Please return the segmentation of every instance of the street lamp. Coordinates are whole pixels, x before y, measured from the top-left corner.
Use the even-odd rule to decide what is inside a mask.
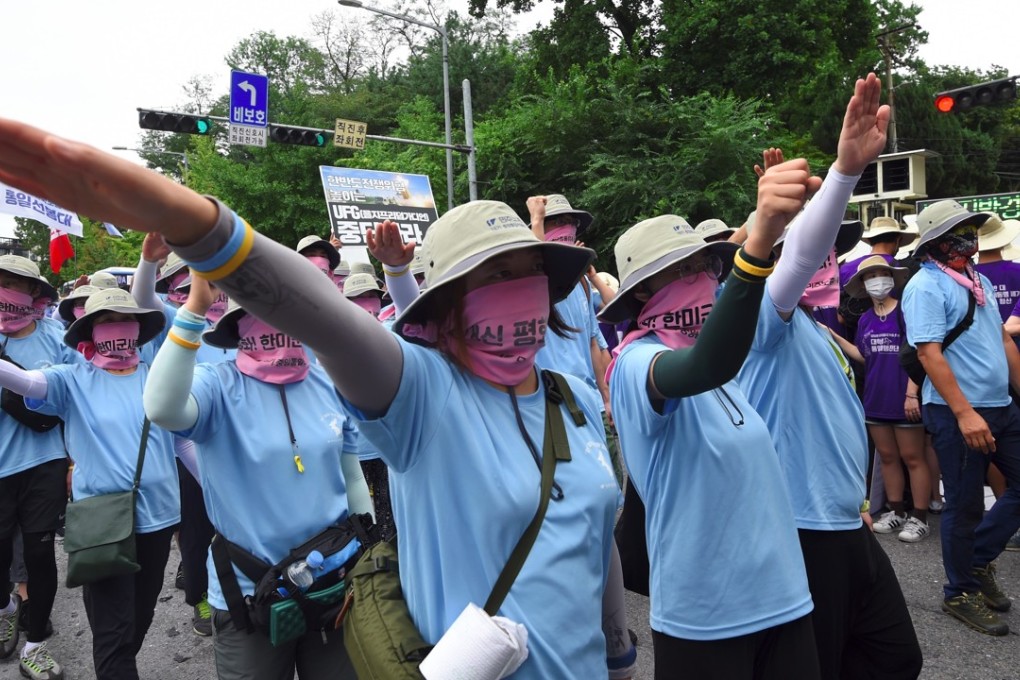
[[[363,9],[439,32],[442,40],[443,74],[443,85],[445,124],[447,178],[448,192],[448,209],[454,208],[453,166],[452,144],[449,73],[448,35],[445,27],[430,24],[402,14],[394,13],[367,5],[359,0],[338,0],[339,4],[344,6]]]
[[[189,171],[189,165],[186,153],[161,150],[144,150],[135,148],[131,148],[123,146],[113,146],[112,149],[122,151],[132,151],[141,154],[170,155],[178,156],[182,159],[181,162],[183,169],[185,184],[187,183],[187,178]]]

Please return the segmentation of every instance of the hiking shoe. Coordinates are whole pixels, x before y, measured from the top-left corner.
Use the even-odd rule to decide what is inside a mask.
[[[953,616],[977,631],[994,636],[1003,636],[1008,634],[1008,626],[992,611],[987,606],[980,593],[971,593],[961,595],[944,600],[942,604],[943,611]]]
[[[1006,551],[1016,552],[1020,552],[1020,530],[1018,530],[1017,533],[1012,536],[1007,543],[1005,547]]]
[[[20,631],[27,633],[29,626],[29,611],[31,600],[26,600],[22,602],[18,620],[18,626]],[[52,621],[48,619],[45,626],[44,639],[53,635],[53,628]]]
[[[879,519],[873,522],[873,530],[875,533],[886,534],[892,533],[906,524],[907,518],[899,515],[894,511],[890,511],[882,514]]]
[[[990,563],[984,568],[972,567],[972,573],[980,583],[981,593],[989,608],[993,609],[1000,612],[1005,612],[1009,610],[1011,606],[1011,601],[1007,595],[1002,591],[995,578],[995,565]]]
[[[943,512],[945,506],[944,501],[938,500],[930,500],[928,508],[928,512],[932,514],[939,514]]]
[[[211,609],[205,596],[202,601],[195,605],[193,619],[193,630],[195,634],[204,637],[208,637],[212,635]]]
[[[62,680],[64,676],[62,668],[54,659],[43,642],[22,657],[19,668],[21,675],[32,680]]]
[[[180,563],[177,570],[175,578],[175,588],[179,590],[185,590],[185,585],[183,569],[183,563]]]
[[[4,614],[0,615],[0,659],[9,657],[17,648],[19,639],[18,618],[21,606],[21,598],[15,593],[10,594],[11,601],[15,606],[15,610],[8,614]]]
[[[911,516],[908,519],[902,530],[898,535],[898,539],[903,542],[914,543],[919,542],[929,535],[930,531],[929,525],[915,517]]]

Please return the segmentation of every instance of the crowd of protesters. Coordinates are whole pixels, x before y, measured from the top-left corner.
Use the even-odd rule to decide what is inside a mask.
[[[414,626],[429,648],[489,653],[459,625],[472,606],[486,601],[527,536],[533,541],[493,616],[514,646],[513,662],[482,678],[631,678],[637,658],[624,607],[624,586],[649,594],[656,678],[917,678],[923,659],[896,575],[874,532],[922,542],[940,512],[945,612],[980,632],[1004,636],[1010,600],[996,582],[994,561],[1005,548],[1020,549],[1020,415],[1011,398],[1020,385],[1020,270],[1006,252],[1020,225],[943,200],[924,209],[910,226],[888,215],[864,224],[844,218],[853,186],[885,146],[889,109],[879,104],[880,85],[874,74],[857,81],[825,180],[774,148],[763,153],[755,209],[737,230],[715,219],[693,226],[676,214],[652,216],[623,231],[615,245],[616,276],[596,270],[583,236],[596,218],[557,193],[528,198],[527,221],[503,202],[475,201],[452,209],[430,227],[422,244],[405,243],[395,222],[383,222],[367,233],[368,250],[382,266],[342,260],[338,241],[308,235],[291,249],[262,236],[227,206],[114,157],[17,122],[0,119],[0,180],[82,214],[147,233],[129,291],[98,272],[61,299],[28,258],[0,256],[0,385],[6,391],[0,421],[0,659],[17,654],[21,675],[36,680],[70,678],[46,644],[58,578],[54,547],[66,504],[137,487],[134,524],[137,571],[88,581],[82,589],[98,679],[134,679],[175,535],[183,558],[177,572],[198,635],[211,636],[220,679],[357,678],[356,663],[344,640],[344,618],[281,643],[254,624],[261,585],[249,563],[273,565],[332,527],[368,516],[373,538],[394,544],[400,556],[399,586]],[[899,358],[911,346],[928,377],[911,379]],[[45,430],[28,425],[26,413],[62,419]],[[985,513],[984,484],[998,497]],[[641,536],[636,553],[617,545]]]

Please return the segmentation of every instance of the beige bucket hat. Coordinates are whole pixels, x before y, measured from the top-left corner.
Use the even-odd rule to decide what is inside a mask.
[[[351,273],[351,267],[350,263],[345,260],[340,260],[338,265],[333,269],[333,274],[336,276],[341,276],[348,277]]]
[[[868,273],[885,270],[893,277],[894,285],[893,291],[902,290],[909,278],[910,272],[907,268],[890,266],[880,254],[863,259],[859,264],[856,272],[846,284],[845,289],[848,294],[855,298],[867,298],[868,296],[863,279]]]
[[[528,226],[508,205],[501,202],[478,200],[455,207],[431,225],[422,247],[422,256],[426,286],[421,293],[394,322],[393,331],[402,334],[406,323],[424,323],[432,318],[436,301],[450,290],[450,284],[461,279],[493,257],[526,249],[536,249],[543,254],[550,290],[550,302],[554,304],[569,294],[595,257],[594,250],[561,243],[539,241]]]
[[[85,304],[85,314],[73,322],[64,335],[64,343],[75,349],[81,341],[92,341],[92,330],[95,319],[104,312],[117,312],[135,316],[140,324],[138,343],[139,347],[156,337],[164,328],[166,319],[162,311],[142,308],[135,301],[131,294],[119,288],[99,289],[89,296]]]
[[[87,298],[102,289],[89,285],[83,285],[74,290],[58,304],[58,313],[61,318],[68,323],[73,323],[76,319],[73,313],[76,301]]]
[[[620,284],[618,279],[608,272],[603,271],[596,274],[608,288],[610,288],[614,293],[618,291]]]
[[[919,229],[920,237],[915,249],[919,250],[935,239],[943,235],[955,227],[963,225],[973,225],[980,227],[991,217],[991,213],[973,213],[966,209],[956,201],[950,200],[943,200],[926,207],[917,217],[917,224]]]
[[[872,239],[878,236],[891,233],[897,233],[899,236],[899,246],[901,248],[911,243],[917,239],[918,234],[905,229],[895,218],[886,216],[879,216],[872,220],[867,230],[862,233],[861,240],[870,243]]]
[[[41,275],[37,264],[28,258],[15,255],[2,255],[0,259],[0,269],[14,275],[30,280],[34,283],[39,283],[42,288],[42,292],[36,298],[47,297],[53,300],[59,299],[59,295],[55,288]]]
[[[570,204],[566,197],[561,194],[551,194],[546,196],[546,210],[545,214],[546,218],[567,214],[575,215],[579,221],[579,225],[577,229],[577,234],[579,235],[594,223],[594,218],[589,212],[575,209]]]
[[[730,228],[720,219],[713,218],[701,222],[695,226],[694,231],[702,238],[707,241],[711,238],[716,237],[721,237],[719,240],[727,239],[735,233],[736,229]]]
[[[330,271],[335,270],[339,265],[341,258],[339,252],[329,241],[313,235],[309,235],[301,239],[298,243],[295,249],[298,253],[304,254],[304,250],[314,247],[320,248],[326,253],[329,264]]]
[[[168,257],[166,262],[160,271],[155,284],[155,292],[165,294],[170,293],[169,288],[171,279],[182,269],[188,265],[175,253],[171,253]]]
[[[662,215],[638,223],[627,230],[617,241],[614,251],[620,279],[620,287],[615,297],[602,310],[598,317],[602,321],[615,324],[638,316],[644,303],[637,301],[633,295],[638,285],[650,277],[703,250],[707,250],[721,258],[723,265],[720,281],[724,279],[732,266],[733,256],[740,246],[724,241],[707,243],[682,217],[674,215]]]
[[[410,264],[410,272],[412,276],[424,275],[425,269],[425,264],[422,258],[422,251],[420,246],[416,251],[411,263]]]
[[[1004,248],[1012,243],[1020,234],[1020,220],[1001,220],[998,215],[991,213],[989,217],[979,230],[979,251],[989,251]]]
[[[120,285],[116,277],[112,273],[99,271],[92,274],[89,278],[89,285],[99,289],[103,289],[116,288]]]
[[[353,273],[345,280],[343,291],[344,296],[349,298],[356,297],[368,292],[377,292],[381,296],[383,292],[374,276],[364,273]]]

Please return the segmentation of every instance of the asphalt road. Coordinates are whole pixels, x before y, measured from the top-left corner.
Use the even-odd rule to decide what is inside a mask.
[[[1002,638],[993,638],[972,631],[940,611],[942,572],[938,529],[935,525],[932,535],[920,544],[900,543],[894,535],[878,536],[894,565],[909,606],[925,658],[921,679],[929,680],[1020,680],[1020,603],[1004,617],[1014,631]],[[171,554],[156,616],[138,660],[141,677],[163,680],[195,680],[215,677],[211,639],[197,637],[191,630],[191,609],[183,602],[183,591],[174,590],[173,581],[179,557],[175,547]],[[65,667],[67,680],[95,680],[91,659],[91,637],[81,600],[80,589],[70,590],[60,587],[52,619],[56,630],[50,644],[54,655]],[[646,599],[628,593],[628,610],[631,627],[638,633],[640,671],[637,678],[651,680],[654,676]],[[1020,597],[1020,553],[1004,553],[998,561],[999,578],[1004,590],[1016,600]],[[14,657],[0,662],[0,680],[20,678]],[[58,545],[58,564],[62,583],[65,564],[64,556]]]

